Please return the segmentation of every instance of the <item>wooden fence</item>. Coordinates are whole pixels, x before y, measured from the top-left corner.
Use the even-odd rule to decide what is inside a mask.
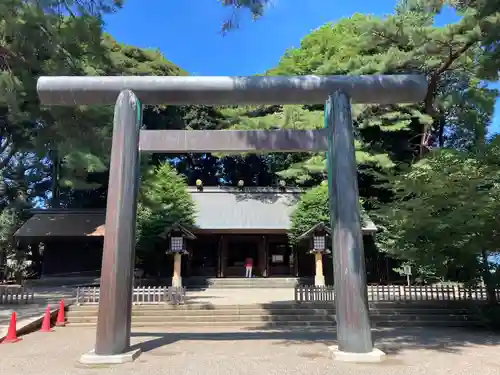
[[[25,304],[34,303],[34,292],[30,290],[23,287],[8,287],[0,286],[0,305],[15,304]]]
[[[132,302],[137,305],[144,304],[184,304],[186,297],[186,291],[185,287],[150,287],[133,287]],[[76,304],[99,304],[100,287],[78,287],[76,295]]]
[[[405,286],[390,285],[386,286],[367,286],[368,302],[399,301],[487,301],[487,296],[486,288],[467,288],[455,286],[442,285],[424,286]],[[302,303],[312,303],[333,302],[335,298],[334,286],[295,286],[295,301]],[[497,300],[500,300],[500,289],[496,289]]]

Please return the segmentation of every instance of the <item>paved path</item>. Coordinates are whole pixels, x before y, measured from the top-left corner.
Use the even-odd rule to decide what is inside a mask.
[[[294,301],[294,288],[252,288],[240,289],[236,288],[220,289],[213,288],[200,291],[187,291],[188,303],[204,303],[218,305],[227,305],[231,304],[235,305],[242,304],[262,304],[274,302],[279,302]]]
[[[36,333],[26,336],[20,343],[1,345],[0,374],[19,375],[106,375],[110,374],[125,375],[161,375],[165,374],[192,375],[254,375],[258,374],[275,375],[322,375],[326,374],[373,375],[500,375],[500,337],[483,333],[441,329],[423,330],[388,330],[377,332],[377,346],[389,353],[388,359],[384,363],[375,365],[338,363],[332,360],[327,347],[333,343],[334,333],[308,333],[297,331],[280,331],[270,332],[198,329],[196,333],[188,331],[166,331],[161,328],[136,329],[133,333],[133,344],[142,347],[143,353],[136,362],[115,366],[86,366],[76,363],[80,355],[93,347],[95,336],[94,329],[79,327],[63,327],[52,333]]]

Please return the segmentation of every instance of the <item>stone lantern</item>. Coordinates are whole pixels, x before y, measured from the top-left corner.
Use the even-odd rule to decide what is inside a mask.
[[[323,254],[328,254],[331,252],[328,248],[327,243],[327,237],[329,237],[331,233],[330,229],[323,223],[318,223],[299,236],[298,240],[307,240],[309,245],[309,253],[314,254],[315,258],[315,279],[314,281],[316,286],[325,286],[325,280],[323,270]]]
[[[174,224],[174,225],[166,229],[161,236],[168,240],[168,245],[167,254],[174,254],[174,263],[172,279],[172,287],[181,287],[182,285],[181,264],[182,266],[182,255],[188,254],[187,247],[187,241],[192,240],[196,238],[196,236],[180,224]]]

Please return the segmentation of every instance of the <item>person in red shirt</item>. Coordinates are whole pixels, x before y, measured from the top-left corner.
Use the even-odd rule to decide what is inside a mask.
[[[253,259],[250,257],[249,257],[245,259],[245,263],[244,263],[246,274],[245,272],[245,277],[247,278],[251,278],[252,276],[253,263]]]

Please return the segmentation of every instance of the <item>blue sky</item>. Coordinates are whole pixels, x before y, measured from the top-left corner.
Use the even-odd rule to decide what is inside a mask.
[[[274,0],[263,18],[255,22],[251,21],[249,17],[242,17],[240,28],[225,36],[220,35],[220,25],[230,14],[230,10],[222,7],[218,0],[126,0],[124,9],[106,19],[106,30],[120,42],[146,48],[159,48],[165,57],[191,74],[198,75],[250,75],[263,72],[276,65],[280,58],[287,48],[299,46],[300,40],[312,30],[327,22],[350,16],[356,12],[383,15],[391,12],[397,0],[351,0],[346,2],[338,0]],[[437,21],[438,25],[456,21],[456,16],[450,11],[445,11]],[[497,102],[497,111],[491,131],[500,132],[500,102]],[[500,88],[497,82],[496,87]]]

